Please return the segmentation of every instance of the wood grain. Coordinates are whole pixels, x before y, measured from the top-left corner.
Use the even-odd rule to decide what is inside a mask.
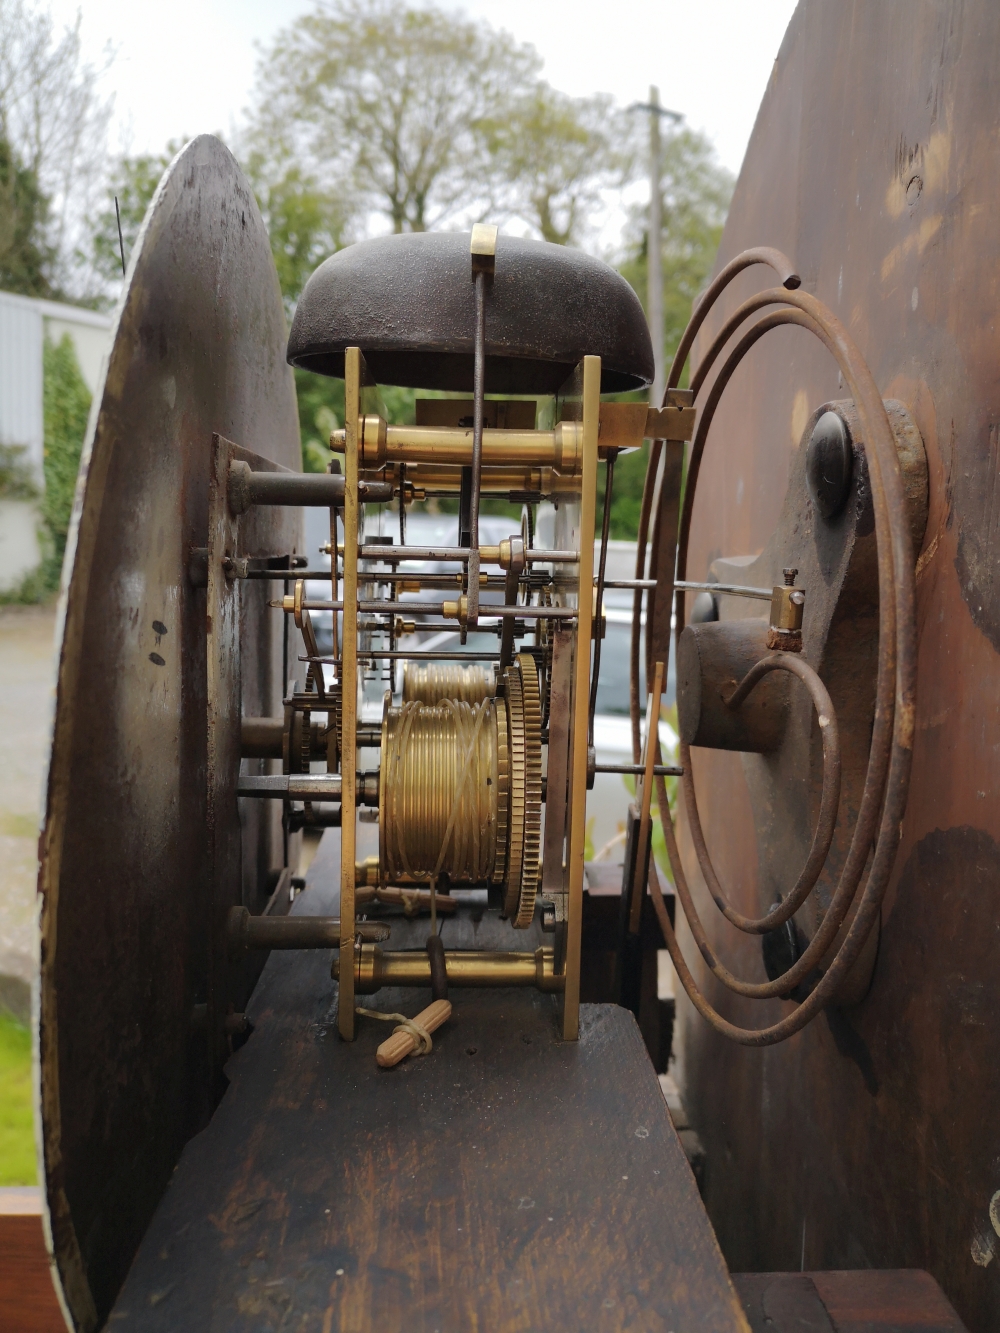
[[[527,991],[462,992],[429,1057],[381,1071],[374,1060],[381,1025],[361,1022],[350,1045],[337,1036],[336,992],[325,953],[272,955],[248,1010],[256,1031],[226,1068],[232,1084],[208,1128],[189,1144],[111,1316],[114,1330],[188,1330],[443,1331],[564,1329],[745,1332],[747,1328],[633,1018],[614,1006],[583,1005],[580,1042],[561,1041],[554,998]],[[442,924],[446,947],[497,947],[511,929],[473,903]],[[429,1003],[429,991],[385,990],[369,1001],[380,1010],[414,1012]],[[393,947],[422,947],[427,924],[393,917]],[[313,886],[296,901],[293,912],[334,913],[338,898]],[[320,867],[335,860],[320,847]]]
[[[755,1273],[733,1274],[733,1282],[748,1315],[753,1333],[967,1333],[963,1324],[931,1275],[918,1269],[896,1270],[849,1270],[807,1273]]]
[[[36,1188],[0,1188],[0,1330],[11,1333],[65,1333],[65,1325],[53,1285],[42,1225],[40,1191]]]

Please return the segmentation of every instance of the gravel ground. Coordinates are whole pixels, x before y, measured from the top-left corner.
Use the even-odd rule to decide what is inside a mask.
[[[0,608],[0,1001],[23,1017],[27,988],[37,967],[38,948],[35,889],[37,866],[36,851],[43,776],[47,756],[53,681],[52,664],[55,608],[5,607]]]

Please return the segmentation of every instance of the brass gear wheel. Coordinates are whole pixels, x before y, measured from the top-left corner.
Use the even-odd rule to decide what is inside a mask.
[[[509,832],[510,779],[510,761],[508,712],[504,697],[498,696],[495,701],[497,716],[497,760],[498,774],[496,826],[497,830],[495,857],[492,879],[493,884],[502,884],[506,872]]]
[[[508,721],[509,751],[509,812],[506,874],[504,894],[504,915],[511,919],[515,916],[519,903],[524,840],[525,808],[525,732],[522,683],[519,669],[516,664],[504,670],[502,682]]]
[[[533,920],[538,881],[541,817],[541,715],[538,674],[532,655],[521,653],[513,665],[505,670],[503,682],[508,714],[510,745],[510,810],[507,869],[504,911],[516,929],[526,929]]]

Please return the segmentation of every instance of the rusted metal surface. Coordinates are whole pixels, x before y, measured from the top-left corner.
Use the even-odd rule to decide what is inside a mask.
[[[110,1328],[160,1330],[408,1329],[711,1329],[715,1333],[748,1333],[635,1022],[614,1005],[582,1006],[580,1042],[561,1042],[555,1001],[528,991],[452,992],[453,1016],[434,1033],[434,1052],[385,1071],[376,1067],[375,1048],[387,1037],[386,1025],[360,1017],[354,1043],[339,1040],[329,954],[272,954],[248,1011],[255,1033],[226,1068],[232,1083],[209,1128],[188,1146],[115,1307]],[[510,928],[473,903],[443,925],[445,947],[502,947]],[[339,911],[334,877],[312,875],[292,914]],[[429,1002],[429,991],[382,990],[373,1007],[415,1014]],[[392,917],[393,944],[422,951],[427,924]],[[326,834],[319,868],[337,866],[335,837]]]
[[[293,382],[284,360],[284,316],[266,233],[249,186],[227,149],[205,136],[191,143],[172,165],[155,198],[132,264],[85,460],[68,544],[56,705],[40,872],[43,929],[40,1045],[44,1171],[56,1265],[76,1326],[93,1329],[104,1319],[186,1139],[208,1119],[214,1081],[198,1008],[207,1002],[212,882],[206,835],[206,592],[188,583],[189,552],[206,546],[212,434],[218,431],[292,468],[300,464]],[[252,650],[242,658],[243,708],[252,715],[275,714],[282,694],[280,632],[273,634],[265,583],[242,586],[237,621]],[[241,843],[227,868],[252,911],[263,910],[283,857],[276,815],[261,807],[247,812]],[[243,529],[250,553],[294,550],[297,525],[272,509]],[[233,1001],[240,1009],[260,965],[250,961]]]
[[[736,687],[750,669],[766,655],[767,620],[753,616],[734,620],[718,620],[684,627],[676,647],[678,724],[680,737],[687,745],[764,754],[778,750],[786,734],[790,684],[786,677],[774,675],[738,711],[727,704]]]
[[[998,1189],[1000,989],[996,960],[995,886],[1000,869],[1000,815],[988,795],[995,790],[1000,727],[995,704],[1000,587],[994,578],[1000,405],[994,335],[999,177],[992,120],[1000,11],[985,0],[947,5],[805,0],[792,21],[760,112],[723,240],[719,264],[764,237],[793,257],[805,290],[828,304],[850,329],[885,399],[903,403],[921,435],[929,463],[929,512],[916,558],[918,673],[911,790],[886,898],[870,989],[858,1005],[830,1009],[792,1042],[765,1052],[736,1049],[712,1033],[682,999],[678,1019],[687,1106],[708,1153],[706,1201],[732,1267],[766,1269],[913,1265],[931,1270],[973,1333],[1000,1326],[999,1241],[989,1209]],[[714,559],[762,551],[778,524],[792,459],[812,412],[846,396],[833,362],[799,329],[770,333],[737,372],[719,409],[699,481],[687,573],[704,579]],[[733,755],[697,754],[695,780],[715,865],[743,912],[756,913],[768,887],[756,870],[757,852],[777,845],[749,799],[743,762]],[[686,933],[683,950],[713,1003],[735,1024],[775,1023],[793,1011],[781,1001],[751,1004],[716,987]],[[736,973],[763,980],[759,941],[733,934],[697,886],[711,945]],[[831,623],[829,652],[840,658],[845,687],[873,648],[871,607]],[[769,281],[750,269],[704,326],[702,351],[735,306]],[[843,735],[846,792],[858,751],[870,738]],[[690,844],[684,862],[695,876]]]
[[[476,322],[475,287],[469,277],[469,234],[438,232],[383,237],[355,244],[330,257],[309,280],[297,306],[287,353],[292,364],[343,377],[345,348],[358,344],[377,382],[466,391],[473,385],[473,345]],[[643,309],[632,288],[611,267],[577,250],[541,241],[503,235],[498,240],[495,273],[487,299],[485,391],[492,393],[556,393],[584,355],[601,356],[603,392],[642,388],[653,380],[653,350]]]

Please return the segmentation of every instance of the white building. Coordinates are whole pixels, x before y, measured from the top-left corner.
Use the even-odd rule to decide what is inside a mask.
[[[73,343],[82,375],[92,394],[96,391],[110,343],[111,316],[89,310],[0,291],[0,445],[24,448],[24,457],[40,489],[43,485],[43,347],[46,336],[56,344],[68,333]],[[40,561],[35,507],[30,502],[0,499],[0,592],[16,587]]]

